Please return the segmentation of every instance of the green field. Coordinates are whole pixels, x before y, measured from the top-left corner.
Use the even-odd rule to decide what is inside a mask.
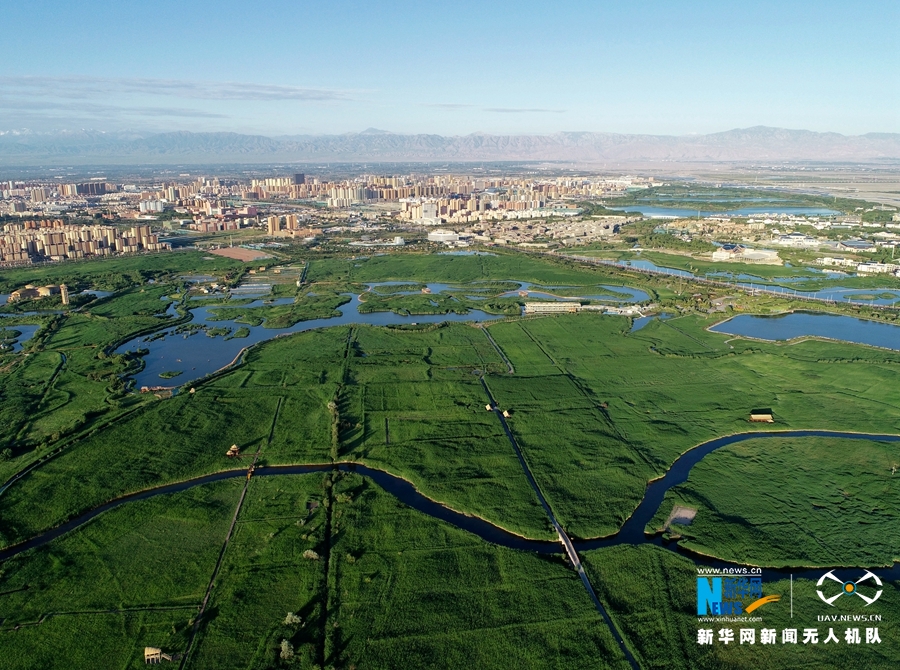
[[[195,617],[230,522],[240,489],[240,479],[138,502],[127,503],[46,546],[15,557],[0,565],[0,644],[5,652],[0,656],[1,668],[143,667],[143,646],[158,646],[171,650],[185,648],[190,621]]]
[[[889,565],[900,558],[896,533],[884,531],[898,524],[897,512],[900,501],[900,480],[893,473],[900,465],[900,452],[896,443],[828,438],[787,438],[745,441],[715,451],[693,468],[688,482],[670,490],[650,528],[652,532],[663,526],[673,504],[682,504],[699,510],[690,526],[674,526],[672,531],[683,536],[682,545],[705,554],[713,553],[726,559],[775,566]]]
[[[726,345],[726,338],[702,329],[711,322],[696,316],[653,322],[635,333],[628,333],[628,319],[579,315],[491,325],[489,330],[515,366],[516,376],[493,376],[487,380],[501,406],[515,411],[509,420],[544,491],[566,527],[576,536],[589,537],[613,533],[637,505],[648,480],[660,476],[680,454],[696,444],[724,435],[759,428],[748,423],[749,411],[756,407],[773,407],[779,421],[771,428],[820,428],[897,433],[896,410],[900,402],[892,381],[900,355],[855,346],[810,341],[790,346],[736,340]],[[843,360],[843,365],[824,364],[826,360]]]
[[[493,322],[329,327],[274,339],[249,348],[239,365],[198,382],[174,363],[182,388],[175,396],[130,393],[125,378],[142,360],[109,353],[121,341],[175,327],[190,333],[202,325],[189,320],[184,283],[153,256],[113,260],[117,293],[67,313],[14,318],[44,325],[22,353],[0,353],[0,481],[33,467],[0,495],[0,548],[17,544],[119,496],[216,472],[288,464],[361,463],[405,479],[426,497],[530,539],[555,540],[557,536],[528,479],[529,472],[566,532],[576,539],[613,535],[638,506],[649,480],[662,476],[681,453],[716,437],[755,430],[820,429],[898,434],[900,352],[834,342],[767,343],[707,331],[726,315],[707,312],[712,295],[672,280],[500,251],[494,256],[397,255],[314,259],[302,287],[287,281],[276,295],[295,298],[291,304],[251,307],[238,299],[211,303],[221,317],[277,327],[329,315],[367,282],[398,281],[406,284],[365,292],[362,311],[445,313],[477,308],[510,316]],[[252,478],[188,661],[189,668],[628,667],[575,572],[561,558],[502,548],[405,506],[363,476],[329,473]],[[245,480],[240,478],[121,506],[47,545],[0,564],[0,667],[132,667],[145,643],[184,651]],[[692,524],[669,529],[688,549],[732,561],[770,566],[880,566],[897,559],[897,447],[889,443],[812,438],[749,440],[714,452],[695,466],[688,481],[670,491],[648,530],[658,531],[675,503],[699,510]],[[656,546],[592,550],[583,557],[593,585],[643,668],[802,667],[791,649],[701,648],[696,644],[694,565],[689,559]],[[644,289],[673,316],[631,332],[632,319],[591,313],[519,317],[520,298],[496,298],[520,280],[566,295],[600,295],[599,283]],[[893,666],[895,652],[885,645],[859,656],[815,650],[807,667]],[[766,313],[793,307],[789,298],[736,294],[733,312]],[[399,296],[424,282],[449,282],[445,293]],[[493,397],[525,459],[524,470],[497,414],[484,407]],[[54,269],[101,278],[100,265],[72,263]],[[243,333],[230,328],[207,328],[209,347]],[[749,413],[771,407],[775,424],[750,424]],[[898,609],[896,586],[885,588],[884,612]],[[195,257],[197,273],[233,267]],[[787,627],[783,611],[771,606],[773,618]],[[244,458],[225,456],[234,444]]]

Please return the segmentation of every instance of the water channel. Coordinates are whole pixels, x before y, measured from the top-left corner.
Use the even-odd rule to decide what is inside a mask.
[[[813,291],[803,290],[802,282],[841,279],[858,276],[854,273],[840,273],[812,268],[804,268],[810,272],[815,272],[820,276],[795,276],[764,278],[745,273],[736,274],[722,271],[703,274],[695,273],[685,270],[660,266],[646,259],[634,259],[609,263],[623,267],[628,267],[662,273],[678,277],[720,279],[724,281],[734,281],[738,287],[753,289],[763,289],[780,292],[806,298],[873,305],[892,305],[900,301],[900,290],[893,288],[853,288],[842,286],[835,286]],[[798,284],[796,289],[779,286],[780,283]]]
[[[623,545],[651,544],[674,551],[701,565],[711,567],[736,567],[733,563],[699,556],[681,548],[676,541],[667,542],[659,536],[646,536],[643,530],[656,514],[667,492],[688,479],[691,469],[707,455],[722,447],[752,439],[821,437],[889,442],[900,442],[900,435],[847,433],[837,431],[794,430],[777,432],[753,432],[717,438],[699,445],[682,454],[662,477],[649,483],[638,507],[617,533],[609,537],[574,541],[575,548],[580,552]],[[480,518],[460,513],[424,496],[410,482],[389,473],[359,464],[339,463],[334,465],[326,464],[267,466],[258,468],[253,476],[297,475],[328,471],[333,468],[366,476],[409,507],[473,534],[490,543],[510,548],[547,554],[562,554],[561,544],[554,541],[533,540],[521,537]],[[198,486],[228,479],[246,477],[246,470],[240,469],[215,473],[123,496],[98,507],[20,544],[0,550],[0,562],[33,548],[40,547],[65,534],[82,526],[101,514],[126,503],[185,490]],[[818,579],[829,566],[814,568],[768,568],[763,571],[763,581],[783,580],[790,574],[797,578]],[[900,580],[900,564],[895,563],[889,568],[868,568],[883,579]]]

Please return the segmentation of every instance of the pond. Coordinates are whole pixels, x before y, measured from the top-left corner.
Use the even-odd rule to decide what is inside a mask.
[[[795,312],[776,316],[740,315],[715,325],[708,330],[715,332],[774,341],[783,341],[805,336],[815,336],[891,349],[900,351],[900,326],[862,319],[848,316],[807,312]]]
[[[11,352],[17,352],[22,350],[23,344],[32,338],[41,326],[39,325],[9,325],[3,324],[0,328],[0,340],[5,329],[7,333],[10,331],[18,331],[20,334],[9,344]]]

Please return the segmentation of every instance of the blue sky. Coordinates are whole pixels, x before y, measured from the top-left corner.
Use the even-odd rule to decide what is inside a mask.
[[[771,1],[517,2],[258,2],[169,0],[57,1],[32,0],[4,6],[0,44],[0,129],[54,129],[235,131],[273,135],[357,132],[372,127],[400,133],[543,133],[577,131],[667,134],[708,133],[755,124],[845,133],[900,132],[900,39],[900,2]]]

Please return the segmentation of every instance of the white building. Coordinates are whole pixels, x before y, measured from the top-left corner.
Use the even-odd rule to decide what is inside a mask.
[[[429,232],[427,236],[428,241],[433,242],[451,244],[459,241],[460,237],[457,232],[441,229],[436,229],[436,230]]]
[[[422,204],[422,217],[417,222],[422,225],[439,225],[442,221],[437,203],[433,202],[426,202]]]

